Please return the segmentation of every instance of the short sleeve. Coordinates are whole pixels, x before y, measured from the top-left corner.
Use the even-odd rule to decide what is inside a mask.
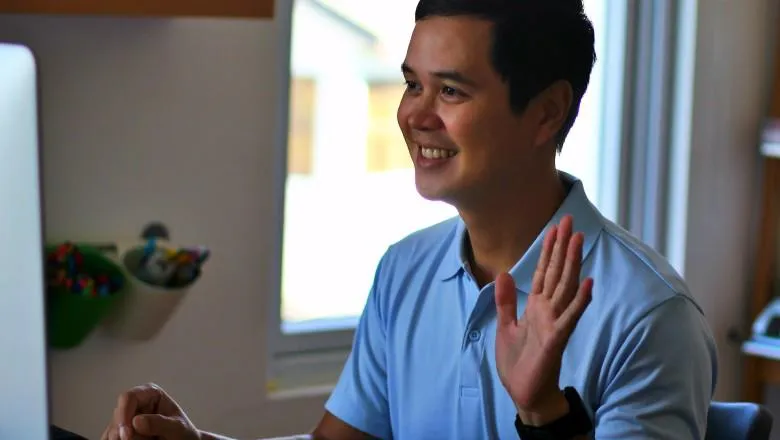
[[[717,374],[717,354],[714,340],[704,317],[698,308],[689,298],[678,296],[666,301],[647,314],[637,325],[628,330],[627,336],[610,365],[607,382],[595,415],[595,438],[602,440],[637,438],[653,439],[703,440],[705,436],[708,409],[714,390]]]
[[[382,311],[383,269],[387,258],[386,253],[377,268],[372,287],[355,331],[352,349],[335,388],[325,405],[326,410],[352,427],[377,438],[388,439],[392,437],[388,404],[386,345],[385,327]]]

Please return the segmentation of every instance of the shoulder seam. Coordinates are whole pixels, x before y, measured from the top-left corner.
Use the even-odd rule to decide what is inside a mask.
[[[675,288],[670,281],[657,270],[645,256],[638,252],[638,250],[628,244],[625,239],[624,239],[613,232],[610,227],[603,227],[603,232],[620,244],[621,247],[628,251],[638,259],[646,269],[650,271],[668,287],[673,292],[677,295],[688,297],[684,293]]]

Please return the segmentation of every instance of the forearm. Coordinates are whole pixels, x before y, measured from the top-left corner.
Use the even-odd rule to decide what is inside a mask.
[[[258,439],[261,440],[315,440],[314,437],[308,434],[301,434],[297,435],[281,437],[277,437],[264,439]]]
[[[257,439],[260,440],[313,440],[313,437],[309,434],[302,434],[290,436],[269,438],[263,439]],[[200,431],[200,440],[235,440],[235,439],[217,434],[208,432]]]
[[[200,440],[236,440],[229,437],[224,436],[217,434],[208,432],[200,431]]]

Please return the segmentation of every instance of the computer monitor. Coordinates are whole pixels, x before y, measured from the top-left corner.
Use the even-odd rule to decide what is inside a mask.
[[[21,45],[0,43],[0,439],[44,440],[49,438],[48,383],[43,242],[39,161],[36,64],[34,56],[29,49]]]

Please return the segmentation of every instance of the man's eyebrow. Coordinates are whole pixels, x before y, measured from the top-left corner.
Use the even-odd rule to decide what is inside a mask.
[[[448,80],[456,82],[462,84],[470,86],[476,86],[475,82],[460,72],[456,70],[443,70],[441,71],[437,71],[430,73],[434,76],[440,79]],[[403,63],[401,67],[402,72],[406,74],[415,74],[414,70],[407,64]]]
[[[476,86],[475,82],[460,72],[453,70],[446,70],[442,71],[438,71],[431,73],[436,77],[442,79],[453,81],[464,85],[471,86]]]

